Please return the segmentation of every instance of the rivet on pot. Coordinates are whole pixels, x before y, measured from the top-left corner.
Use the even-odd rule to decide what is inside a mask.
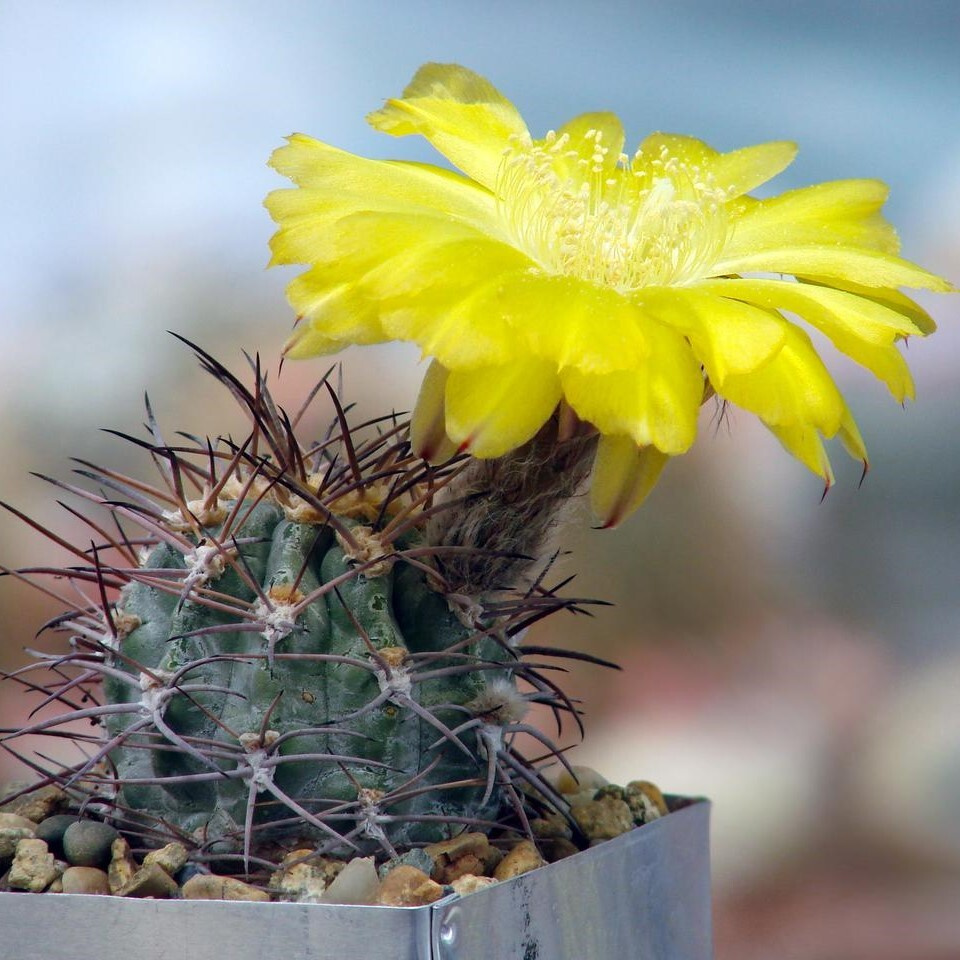
[[[437,938],[438,956],[443,960],[456,960],[456,948],[459,930],[458,921],[459,911],[455,906],[445,912],[437,930]]]

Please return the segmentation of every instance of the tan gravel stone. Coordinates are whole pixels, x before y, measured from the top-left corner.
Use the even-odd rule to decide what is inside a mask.
[[[15,855],[18,844],[25,839],[34,839],[34,829],[22,827],[0,827],[0,861],[8,863]],[[31,823],[31,827],[36,825]]]
[[[496,884],[498,881],[491,877],[481,876],[466,874],[453,881],[451,885],[454,891],[461,896],[466,896],[479,890],[485,889]]]
[[[117,894],[119,890],[131,883],[139,867],[132,856],[129,843],[122,837],[115,840],[111,846],[111,854],[112,858],[107,870],[108,880],[111,892]]]
[[[444,884],[450,884],[459,877],[470,874],[477,875],[483,875],[485,871],[484,860],[473,854],[468,854],[452,861],[441,869],[437,882]]]
[[[61,878],[62,892],[69,894],[109,895],[111,891],[107,873],[97,868],[78,866],[73,866],[66,869]]]
[[[431,874],[432,879],[441,883],[448,883],[457,877],[467,873],[481,874],[491,872],[501,859],[500,851],[491,845],[486,835],[478,832],[464,833],[452,839],[425,846],[424,851],[434,859],[434,868]]]
[[[589,767],[575,764],[572,768],[575,778],[565,769],[560,772],[555,781],[555,785],[559,793],[566,795],[589,791],[593,794],[602,787],[607,785],[608,781],[596,771]]]
[[[380,884],[377,900],[378,904],[388,906],[418,906],[434,902],[444,896],[442,886],[415,867],[402,865],[390,871]]]
[[[669,810],[663,795],[657,786],[651,782],[638,780],[629,782],[625,788],[625,799],[632,812],[637,823],[646,823],[668,814]]]
[[[220,900],[266,902],[270,901],[270,895],[265,891],[231,877],[198,874],[190,878],[182,887],[181,894],[186,899]]]
[[[114,840],[111,846],[111,855],[112,859],[122,859],[133,860],[132,851],[129,842],[122,836]]]
[[[565,838],[572,839],[572,829],[568,821],[561,813],[549,813],[543,817],[530,820],[530,828],[535,837],[546,839]]]
[[[448,862],[468,854],[472,854],[482,856],[489,846],[489,840],[485,834],[477,832],[466,832],[447,840],[428,845],[424,848],[425,852],[436,860],[443,858]]]
[[[151,897],[158,898],[168,898],[176,896],[179,891],[177,884],[160,866],[154,863],[138,870],[130,881],[115,891],[117,896],[121,896],[141,898]]]
[[[49,853],[47,845],[43,840],[26,838],[18,843],[15,856],[8,875],[8,882],[11,888],[33,892],[41,892],[62,874],[53,855]]]
[[[513,847],[504,857],[495,870],[493,876],[498,881],[510,879],[545,865],[546,861],[542,857],[533,842],[529,840],[522,840]]]
[[[630,808],[625,801],[608,797],[602,800],[578,804],[571,807],[571,814],[590,841],[611,839],[626,832],[634,827],[634,818]]]
[[[68,800],[66,793],[58,786],[51,784],[46,786],[33,789],[28,793],[0,806],[2,813],[16,814],[37,823],[66,807]],[[3,793],[7,795],[29,784],[18,782],[4,785]]]
[[[186,863],[188,859],[188,853],[186,847],[178,842],[173,842],[161,848],[148,852],[143,860],[143,865],[148,866],[155,863],[171,876],[179,871]]]
[[[598,789],[595,793],[593,799],[598,801],[608,799],[625,800],[625,792],[623,787],[615,784],[609,784]]]
[[[37,824],[33,821],[21,815],[8,812],[0,812],[0,829],[16,829],[34,831]]]
[[[318,902],[327,888],[344,868],[342,862],[314,856],[313,849],[299,849],[291,852],[284,857],[278,870],[271,875],[269,889],[278,895],[280,900],[293,901]]]

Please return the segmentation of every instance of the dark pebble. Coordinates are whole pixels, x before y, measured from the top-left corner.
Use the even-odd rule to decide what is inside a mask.
[[[49,850],[58,858],[63,858],[63,848],[62,843],[64,834],[68,827],[80,820],[77,815],[59,814],[48,817],[39,823],[34,831],[36,838],[44,840],[48,845]]]
[[[80,820],[68,827],[64,833],[62,842],[64,857],[71,865],[80,866],[105,867],[111,859],[111,845],[119,836],[118,830],[104,823],[93,820]]]
[[[189,880],[198,875],[206,875],[210,873],[210,870],[195,863],[188,863],[178,871],[173,877],[181,887]]]

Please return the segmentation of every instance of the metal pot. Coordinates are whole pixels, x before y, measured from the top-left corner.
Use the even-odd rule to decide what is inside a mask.
[[[129,899],[73,895],[0,894],[0,960],[296,960],[710,960],[712,955],[710,909],[708,834],[709,803],[696,800],[665,817],[561,861],[465,897],[450,896],[429,906],[409,908],[312,904]]]

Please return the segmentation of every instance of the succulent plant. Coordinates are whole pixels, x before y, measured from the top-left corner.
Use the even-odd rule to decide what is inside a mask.
[[[535,446],[501,478],[476,475],[476,463],[460,456],[435,467],[411,453],[407,425],[393,416],[353,428],[326,376],[309,395],[307,405],[326,387],[337,414],[325,437],[309,444],[298,436],[305,407],[292,417],[275,405],[257,359],[251,390],[212,357],[194,346],[203,367],[231,392],[253,425],[243,442],[180,435],[175,445],[164,441],[147,401],[148,441],[122,436],[149,451],[162,479],[156,486],[81,461],[79,472],[96,490],[43,478],[106,511],[108,523],[67,507],[88,526],[94,541],[77,547],[10,508],[78,559],[67,569],[39,567],[10,572],[64,602],[68,609],[45,627],[69,635],[68,653],[43,653],[8,677],[39,696],[39,716],[20,729],[3,731],[2,746],[41,774],[40,785],[56,783],[148,846],[180,839],[204,859],[246,870],[270,864],[271,852],[307,842],[323,853],[384,852],[441,839],[464,826],[495,827],[510,820],[519,830],[546,805],[565,806],[541,773],[543,764],[563,762],[562,750],[523,718],[531,702],[546,704],[560,721],[578,710],[549,675],[551,656],[584,656],[523,644],[525,627],[558,610],[582,611],[582,601],[562,598],[544,583],[551,559],[526,556],[546,531],[526,522],[530,479],[538,470]],[[568,464],[552,439],[549,470],[562,500],[581,479],[589,441],[572,438]],[[65,770],[17,743],[28,734],[71,739],[84,757]],[[513,744],[519,732],[540,741],[542,756],[531,762]]]

